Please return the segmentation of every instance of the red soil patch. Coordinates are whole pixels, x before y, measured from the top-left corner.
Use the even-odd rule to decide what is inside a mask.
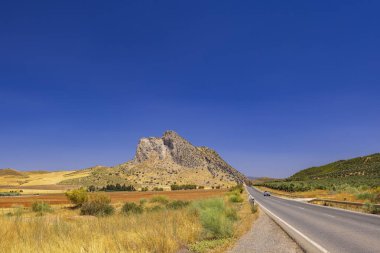
[[[128,202],[136,202],[143,198],[149,199],[153,196],[158,195],[166,195],[169,199],[184,200],[191,200],[207,198],[212,197],[222,196],[227,190],[224,189],[220,190],[197,190],[175,191],[153,192],[107,192],[110,196],[113,203],[130,201]],[[36,201],[43,201],[48,203],[52,205],[61,204],[69,204],[68,200],[64,194],[58,193],[60,194],[52,194],[30,195],[26,195],[7,197],[0,197],[0,208],[6,208],[16,206],[24,206],[26,207],[31,206],[32,203]]]

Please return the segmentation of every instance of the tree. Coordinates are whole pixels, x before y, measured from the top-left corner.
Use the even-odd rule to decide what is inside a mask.
[[[78,207],[80,206],[88,200],[88,194],[86,190],[82,188],[78,189],[76,189],[69,191],[65,193],[66,197],[68,198],[70,202],[74,204]]]
[[[96,188],[94,185],[90,185],[88,188],[88,191],[91,192],[95,192]]]

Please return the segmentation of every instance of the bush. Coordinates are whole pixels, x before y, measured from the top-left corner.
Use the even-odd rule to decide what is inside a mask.
[[[366,202],[363,207],[363,210],[368,213],[375,214],[376,214],[380,213],[380,209],[379,208],[375,208],[377,207],[372,203],[368,202]]]
[[[215,199],[211,199],[194,202],[194,206],[195,210],[199,215],[202,226],[204,230],[203,233],[203,237],[206,239],[214,239],[227,238],[233,236],[233,223],[237,218],[236,211],[232,211],[231,209],[227,208],[223,200],[224,199],[217,198]]]
[[[191,203],[188,201],[175,200],[175,201],[169,203],[165,206],[169,209],[180,209],[185,207],[189,205]]]
[[[42,201],[35,201],[37,202],[33,202],[32,207],[32,211],[34,212],[43,213],[47,212],[51,212],[52,210],[51,206],[47,203]]]
[[[150,200],[151,203],[153,203],[168,204],[169,202],[169,201],[167,197],[162,195],[156,195],[158,196],[153,196]]]
[[[146,204],[147,203],[147,199],[143,198],[139,200],[140,205],[142,206]]]
[[[83,203],[81,209],[81,215],[85,215],[106,216],[111,215],[113,214],[115,210],[113,206],[111,205],[110,204],[111,200],[109,196],[105,194],[101,194],[100,193],[90,196],[90,197],[87,202]]]
[[[87,190],[89,192],[95,192],[96,191],[96,187],[94,185],[90,185]]]
[[[136,204],[137,203],[130,202],[126,202],[121,209],[122,213],[127,214],[139,214],[143,213],[143,207]]]
[[[172,191],[177,190],[186,190],[197,189],[197,186],[192,184],[188,184],[182,185],[173,184],[172,186],[171,184],[171,189]]]
[[[363,200],[367,199],[370,200],[372,199],[374,194],[369,192],[366,192],[362,193],[356,194],[356,197],[359,199]]]
[[[231,192],[238,191],[239,193],[243,193],[244,189],[243,185],[241,184],[237,184],[237,185],[230,188],[229,191]]]
[[[78,207],[82,206],[82,204],[86,202],[88,199],[88,194],[86,190],[82,188],[78,189],[77,189],[69,191],[65,193],[66,197],[68,198],[70,202],[74,204]]]
[[[142,187],[141,190],[143,192],[150,190],[147,188],[149,187]]]
[[[244,199],[242,198],[240,194],[239,195],[235,194],[234,194],[229,197],[229,201],[235,203],[243,202]]]

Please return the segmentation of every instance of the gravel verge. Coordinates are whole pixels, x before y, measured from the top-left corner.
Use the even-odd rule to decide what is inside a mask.
[[[229,252],[230,253],[251,253],[255,252],[260,253],[302,253],[303,251],[276,223],[261,210],[259,210],[259,217],[254,223],[250,231],[241,238]]]

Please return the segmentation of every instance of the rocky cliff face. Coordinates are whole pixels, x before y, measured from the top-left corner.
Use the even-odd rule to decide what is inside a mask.
[[[247,178],[227,163],[212,149],[205,147],[196,147],[173,131],[166,131],[161,138],[152,137],[148,138],[142,138],[139,143],[136,152],[134,162],[141,163],[146,161],[163,160],[188,168],[207,168],[215,178],[220,172],[226,173],[232,177],[237,181],[242,182],[248,179]]]
[[[194,184],[198,186],[202,186],[206,189],[217,188],[226,188],[247,180],[247,178],[227,163],[212,149],[205,147],[196,147],[173,131],[166,131],[162,137],[157,137],[143,138],[139,141],[134,159],[128,162],[112,167],[99,167],[89,168],[85,170],[89,175],[84,177],[61,181],[60,184],[78,185],[85,186],[94,185],[102,187],[108,184],[133,184],[138,190],[145,186],[150,190],[157,188],[162,188],[168,190],[172,184]]]

